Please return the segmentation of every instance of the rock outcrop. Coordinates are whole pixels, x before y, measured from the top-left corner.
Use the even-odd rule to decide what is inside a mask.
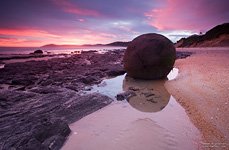
[[[224,47],[229,46],[229,23],[225,23],[220,25],[219,25],[206,32],[206,34],[202,35],[193,35],[189,37],[180,39],[175,45],[177,47]]]
[[[36,50],[35,49],[34,54],[43,54],[43,51],[41,50]]]
[[[124,74],[125,72],[122,66],[122,58],[125,51],[119,51],[115,52],[111,51],[104,54],[88,53],[77,55],[73,55],[68,58],[56,58],[45,61],[31,61],[19,63],[6,64],[4,68],[0,69],[0,150],[8,150],[12,149],[25,150],[29,149],[38,150],[56,150],[60,149],[70,132],[68,125],[97,110],[111,103],[112,99],[104,95],[96,93],[88,93],[83,89],[87,86],[91,86],[98,83],[104,78],[110,76],[114,76]],[[85,59],[89,63],[85,63]]]

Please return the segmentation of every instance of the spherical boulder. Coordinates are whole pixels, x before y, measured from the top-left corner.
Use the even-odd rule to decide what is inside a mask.
[[[171,71],[175,62],[176,55],[176,51],[174,46],[172,42],[167,38],[159,34],[154,33],[150,33],[148,34],[144,34],[134,39],[128,46],[126,52],[125,50],[124,59],[124,67],[130,77],[142,79],[157,79],[166,78],[167,74]]]

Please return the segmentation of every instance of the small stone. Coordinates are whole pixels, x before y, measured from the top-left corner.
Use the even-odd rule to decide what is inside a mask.
[[[43,51],[41,50],[36,50],[35,49],[34,54],[43,54]]]
[[[116,99],[119,101],[121,101],[129,98],[136,95],[133,91],[128,91],[121,93],[117,94]]]
[[[153,99],[147,99],[147,101],[149,101],[153,103],[157,103],[158,102]]]
[[[141,93],[146,97],[150,97],[156,95],[154,93],[148,92],[144,92],[146,93]]]
[[[107,84],[104,80],[103,82],[97,85],[97,87],[103,87],[107,86]]]
[[[84,90],[87,91],[91,91],[92,89],[92,87],[90,86],[85,86]]]
[[[51,137],[46,140],[42,143],[46,148],[47,146],[49,150],[56,150],[60,149],[63,145],[66,139],[65,138],[65,137],[57,135],[55,135]]]
[[[140,90],[138,89],[140,88],[133,87],[129,87],[129,90],[136,91]]]

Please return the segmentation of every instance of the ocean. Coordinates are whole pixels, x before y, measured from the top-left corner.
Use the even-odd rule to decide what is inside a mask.
[[[126,47],[106,46],[86,46],[84,47],[69,48],[59,47],[50,47],[46,48],[36,47],[0,47],[0,69],[4,68],[6,64],[22,62],[31,61],[36,61],[47,60],[55,58],[61,58],[70,57],[72,53],[73,54],[79,54],[83,51],[96,51],[99,53],[103,53],[112,50],[118,50],[125,49]],[[36,50],[37,50],[40,49],[43,51],[43,55],[37,55],[31,54]]]
[[[75,52],[76,51],[88,51],[93,50],[100,51],[104,51],[118,49],[124,49],[125,47],[107,46],[86,46],[82,47],[71,48],[59,47],[26,47],[0,47],[0,55],[23,54],[28,54],[32,53],[36,50],[41,49],[44,53],[45,54],[70,54]]]

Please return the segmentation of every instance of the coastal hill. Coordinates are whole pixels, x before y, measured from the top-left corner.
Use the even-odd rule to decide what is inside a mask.
[[[193,35],[189,37],[180,39],[175,45],[177,47],[224,47],[229,46],[229,23],[223,23],[225,24],[218,25],[215,27],[206,32],[204,35]]]
[[[48,44],[40,47],[43,48],[51,48],[49,47],[54,48],[77,48],[80,47],[78,48],[85,46],[92,46],[92,45],[62,45],[52,44]],[[93,47],[94,46],[96,45],[93,45]]]
[[[127,47],[130,42],[126,42],[116,41],[118,42],[115,42],[111,43],[105,45],[107,46],[120,46]]]
[[[129,43],[130,42],[126,42],[116,41],[118,42],[114,42],[107,44],[92,44],[78,45],[62,45],[50,44],[42,46],[40,47],[43,48],[47,48],[52,47],[53,49],[53,47],[57,48],[61,47],[68,48],[85,47],[89,47],[104,46],[114,46],[123,47],[127,47]]]

